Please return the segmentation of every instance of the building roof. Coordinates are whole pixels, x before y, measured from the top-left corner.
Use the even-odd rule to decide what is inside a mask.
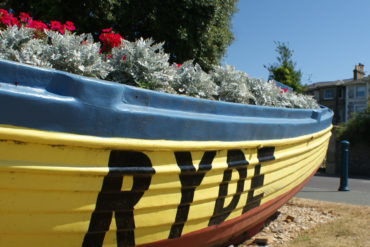
[[[327,87],[340,86],[346,86],[360,84],[369,83],[370,81],[370,75],[361,79],[355,80],[351,79],[347,79],[332,81],[317,82],[312,84],[308,85],[306,90],[308,91],[312,91],[313,90]]]
[[[360,84],[362,84],[370,82],[370,74],[369,76],[356,80],[351,80],[344,83],[345,86]]]
[[[351,78],[352,79],[347,79],[331,81],[318,82],[311,84],[307,86],[307,91],[309,91],[317,89],[326,87],[339,86],[343,86],[349,82],[354,80]]]

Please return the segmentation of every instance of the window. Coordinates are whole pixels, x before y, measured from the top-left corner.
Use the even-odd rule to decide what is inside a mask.
[[[326,100],[333,99],[334,97],[334,90],[332,89],[325,89],[324,92],[324,99]]]
[[[338,98],[342,99],[343,97],[343,88],[338,88],[338,92],[337,90],[338,94]]]
[[[363,105],[356,105],[355,108],[355,112],[361,112],[365,110],[365,106]]]
[[[356,98],[361,98],[365,97],[365,86],[357,86],[356,89]]]
[[[318,102],[319,98],[319,91],[317,90],[315,91],[314,92],[314,97]]]
[[[348,97],[352,99],[354,98],[354,87],[352,86],[350,87],[348,87]]]
[[[348,119],[352,117],[354,110],[354,105],[350,103],[348,106]]]
[[[343,109],[339,109],[337,113],[338,113],[337,118],[337,123],[340,123],[344,121],[344,115],[343,117],[344,113],[343,115]]]

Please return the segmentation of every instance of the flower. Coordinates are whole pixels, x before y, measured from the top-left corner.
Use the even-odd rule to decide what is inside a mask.
[[[61,27],[61,23],[58,21],[50,21],[50,26],[51,30],[57,31],[55,30],[57,30]]]
[[[12,13],[11,12],[10,16],[9,16],[11,21],[11,25],[15,26],[13,25],[15,25],[19,27],[20,25],[18,20],[15,16],[14,18]]]
[[[50,29],[54,31],[58,31],[59,33],[64,34],[66,30],[66,27],[67,26],[63,25],[58,21],[50,21]],[[68,28],[72,29],[73,27],[74,29],[74,25],[73,22],[70,22],[73,24],[69,24],[69,26],[67,29],[69,30]]]
[[[48,29],[47,25],[40,21],[36,21],[31,19],[32,20],[29,20],[27,25],[25,26],[29,28],[33,28],[37,29],[41,31],[43,30],[47,30]]]
[[[284,93],[288,91],[288,89],[286,88],[280,88],[280,93]]]
[[[14,15],[11,13],[9,14],[6,10],[2,9],[0,9],[0,27],[6,28],[8,26],[15,26],[13,25],[19,26],[19,23],[17,18],[12,16]]]
[[[8,12],[6,10],[2,9],[0,9],[0,18],[7,17],[9,16]]]
[[[66,21],[64,25],[65,29],[69,30],[70,31],[74,31],[75,29],[74,23],[70,21]]]
[[[3,9],[0,9],[0,26],[7,26],[11,25],[11,20],[9,15],[7,11]]]
[[[33,19],[29,16],[30,15],[24,12],[22,12],[19,14],[19,18],[20,18],[22,22],[27,23],[28,23],[29,20],[31,20]]]
[[[40,21],[36,21],[31,19],[32,20],[29,20],[27,25],[24,27],[31,28],[35,29],[33,33],[34,33],[34,38],[38,39],[42,39],[46,38],[46,34],[45,34],[44,30],[48,30],[48,28],[46,24]]]
[[[103,34],[104,33],[108,33],[112,31],[112,28],[107,28],[109,29],[102,29]]]
[[[63,25],[58,21],[50,21],[50,29],[54,31],[58,31],[62,34],[66,33],[65,32],[65,26]]]
[[[65,24],[62,24],[58,21],[50,21],[50,28],[51,30],[61,32],[59,33],[64,34],[66,29],[69,31],[74,31],[75,29],[74,23],[70,21],[66,21]]]
[[[123,39],[119,34],[103,32],[99,36],[99,38],[103,43],[100,53],[106,53],[110,52],[113,47],[117,47],[121,45],[121,39]]]

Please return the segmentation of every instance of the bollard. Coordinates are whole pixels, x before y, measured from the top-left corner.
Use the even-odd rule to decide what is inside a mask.
[[[351,144],[347,141],[343,140],[342,142],[341,140],[341,162],[340,181],[340,186],[338,190],[341,191],[349,191],[348,184],[348,163],[349,157],[348,159],[349,148],[349,144]]]

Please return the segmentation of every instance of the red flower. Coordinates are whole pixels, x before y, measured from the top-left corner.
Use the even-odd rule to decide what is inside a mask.
[[[50,29],[54,31],[58,31],[62,34],[66,33],[65,32],[65,25],[63,25],[58,21],[50,21]]]
[[[9,17],[10,16],[4,16],[0,18],[0,22],[3,23],[3,24],[9,26],[7,25],[11,25],[11,21]]]
[[[176,64],[178,63],[175,64],[177,67],[178,68],[182,66],[182,64]]]
[[[125,61],[126,60],[126,56],[122,56],[122,60]]]
[[[108,33],[112,31],[112,28],[107,28],[109,29],[102,29],[103,34],[104,33]]]
[[[48,29],[47,25],[40,21],[36,21],[31,19],[32,20],[29,20],[27,25],[25,26],[29,28],[34,28],[40,30],[46,30]]]
[[[7,11],[3,9],[0,9],[0,24],[2,24],[6,26],[12,25],[11,24],[11,19]]]
[[[19,27],[20,26],[19,23],[18,19],[15,17],[13,17],[13,14],[10,14],[11,25],[15,26],[13,25],[15,25]]]
[[[121,39],[123,39],[119,34],[109,33],[102,33],[101,35],[100,33],[99,39],[106,45],[108,45],[112,47],[118,47],[121,43]]]
[[[121,39],[123,39],[119,34],[111,33],[104,33],[100,34],[99,38],[103,43],[102,47],[100,52],[102,53],[106,52],[110,52],[113,47],[118,47],[121,43]]]
[[[33,19],[29,16],[30,15],[24,12],[22,12],[19,14],[19,18],[20,18],[22,22],[26,23],[30,20],[31,20]]]
[[[288,91],[288,89],[284,88],[280,88],[280,93],[284,93]]]
[[[64,34],[66,29],[70,31],[74,31],[75,29],[74,23],[70,21],[66,21],[66,23],[62,25],[59,21],[50,21],[50,28],[51,30],[61,32],[59,33]]]
[[[69,30],[70,31],[74,31],[75,29],[74,23],[70,21],[66,21],[64,25],[65,29]]]
[[[4,17],[5,16],[9,16],[8,12],[5,10],[4,9],[0,9],[0,18]]]
[[[50,29],[54,31],[58,31],[63,27],[59,21],[50,21]]]

